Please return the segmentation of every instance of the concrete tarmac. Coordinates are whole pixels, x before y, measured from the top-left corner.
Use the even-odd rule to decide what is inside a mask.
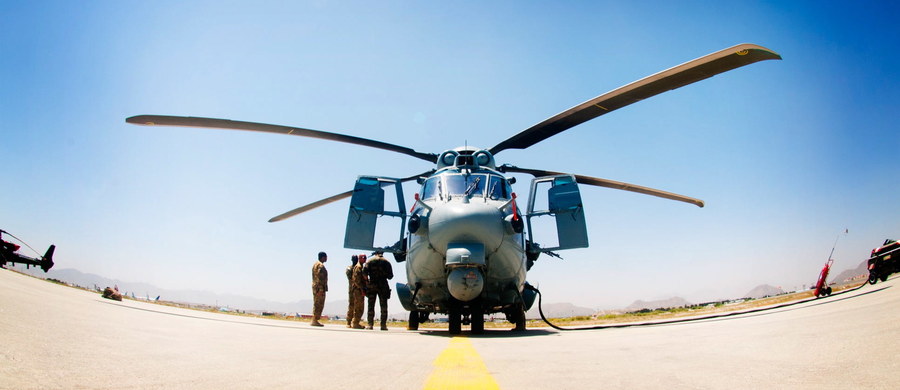
[[[337,324],[315,329],[307,323],[251,318],[173,308],[137,301],[112,302],[95,293],[65,287],[5,270],[0,270],[0,389],[138,389],[175,388],[208,389],[257,388],[398,389],[490,387],[508,389],[587,388],[701,388],[900,389],[900,288],[898,278],[850,292],[780,309],[718,319],[646,327],[562,332],[545,328],[518,333],[490,329],[480,336],[451,337],[445,330],[411,332],[394,327],[388,331],[351,330]]]

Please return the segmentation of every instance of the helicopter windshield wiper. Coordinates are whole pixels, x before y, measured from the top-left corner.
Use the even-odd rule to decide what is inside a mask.
[[[491,186],[488,192],[488,194],[490,194],[491,199],[495,199],[494,195],[494,191],[499,182],[495,180]]]
[[[478,185],[481,179],[481,177],[476,177],[475,179],[469,186],[464,193],[464,196],[469,196],[471,191],[472,191],[477,188]]]

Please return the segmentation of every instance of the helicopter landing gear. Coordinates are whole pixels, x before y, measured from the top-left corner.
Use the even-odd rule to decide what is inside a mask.
[[[524,307],[520,304],[506,313],[508,321],[513,323],[515,325],[512,331],[521,332],[526,330],[525,324],[526,320]]]
[[[481,334],[484,330],[484,313],[480,302],[474,301],[466,305],[459,301],[454,301],[448,310],[449,333],[453,335],[460,334],[462,330],[462,325],[470,325],[472,334]]]
[[[457,307],[454,307],[449,310],[448,315],[449,329],[449,333],[452,335],[461,334],[462,316],[461,310]]]
[[[407,330],[418,330],[419,320],[419,312],[415,310],[414,310],[410,312],[408,321],[408,325]]]
[[[408,325],[407,330],[418,330],[419,324],[426,322],[429,320],[430,313],[421,311],[414,310],[410,312],[408,321]]]
[[[471,332],[474,334],[480,334],[484,333],[484,316],[483,311],[479,303],[474,303],[471,308],[470,320],[471,326]]]

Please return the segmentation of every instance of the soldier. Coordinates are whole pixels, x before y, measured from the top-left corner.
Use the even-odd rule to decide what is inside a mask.
[[[345,272],[348,282],[348,309],[346,318],[347,320],[347,327],[351,329],[351,323],[354,313],[354,300],[358,294],[354,294],[353,288],[352,277],[354,267],[358,264],[358,256],[354,254],[351,258],[351,265],[347,266]]]
[[[351,302],[353,307],[352,322],[351,327],[354,329],[363,329],[364,327],[360,323],[363,311],[363,299],[365,295],[366,283],[366,278],[363,269],[366,262],[366,258],[363,254],[358,257],[358,263],[353,267],[351,285]]]
[[[324,252],[318,252],[318,261],[313,265],[312,272],[312,287],[314,298],[313,319],[310,326],[325,326],[319,322],[324,306],[326,293],[328,289],[327,284],[327,271],[324,264],[327,260],[327,254]]]
[[[368,306],[368,311],[367,316],[368,324],[367,329],[373,329],[374,323],[374,308],[376,295],[378,297],[381,311],[381,330],[388,330],[386,325],[388,301],[391,291],[388,284],[388,280],[393,278],[391,263],[382,256],[383,251],[376,251],[365,266],[364,270],[368,278],[367,290]]]

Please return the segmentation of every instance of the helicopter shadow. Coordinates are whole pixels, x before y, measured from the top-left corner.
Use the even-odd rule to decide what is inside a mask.
[[[479,334],[474,334],[469,331],[464,331],[458,334],[452,334],[446,329],[427,329],[423,330],[419,330],[419,335],[448,338],[461,337],[487,339],[516,338],[536,337],[558,335],[560,332],[546,329],[528,329],[524,331],[513,331],[509,329],[485,329],[483,333]]]

